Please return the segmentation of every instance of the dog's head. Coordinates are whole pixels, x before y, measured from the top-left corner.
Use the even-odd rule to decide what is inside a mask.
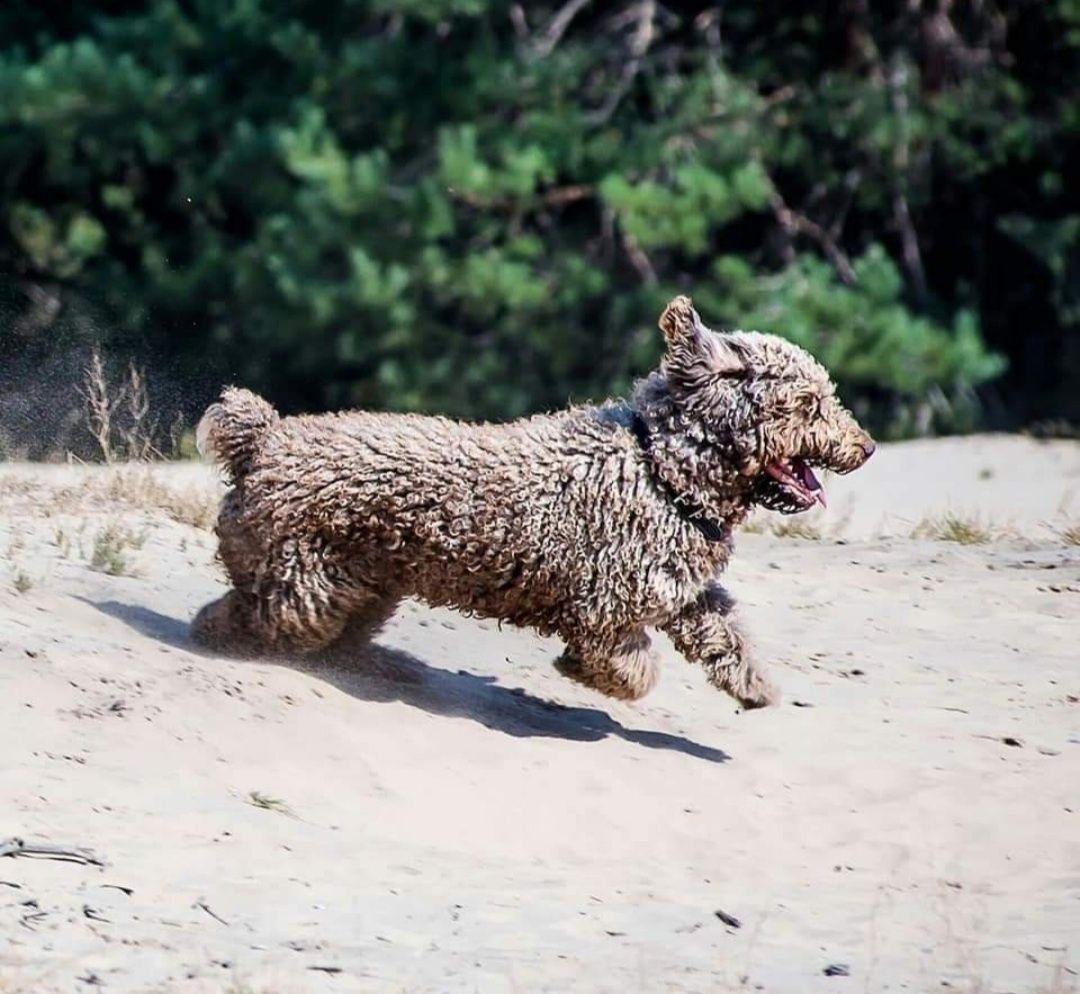
[[[788,514],[808,509],[816,502],[824,503],[824,492],[813,468],[845,473],[859,468],[876,449],[873,440],[838,399],[826,369],[804,350],[780,337],[753,332],[715,333],[703,325],[689,298],[680,296],[668,305],[659,321],[668,347],[660,370],[673,411],[698,449],[697,466],[707,475],[711,465],[730,481],[732,469],[745,481],[747,498],[753,502]],[[699,476],[695,489],[709,485]]]

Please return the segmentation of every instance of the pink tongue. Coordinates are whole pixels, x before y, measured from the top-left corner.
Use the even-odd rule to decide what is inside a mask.
[[[809,465],[803,462],[798,462],[795,467],[796,471],[800,477],[802,483],[807,490],[813,493],[817,501],[824,507],[826,506],[825,494],[821,484]]]
[[[816,491],[821,489],[821,484],[817,479],[812,469],[808,464],[800,462],[796,467],[802,483],[809,490]]]

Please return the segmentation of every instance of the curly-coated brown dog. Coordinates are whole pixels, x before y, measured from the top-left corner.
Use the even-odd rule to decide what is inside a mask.
[[[358,412],[282,418],[264,401],[245,390],[227,389],[199,425],[200,448],[215,455],[232,481],[217,523],[220,553],[235,589],[197,614],[192,635],[204,645],[231,650],[305,652],[321,649],[345,634],[372,635],[406,596],[562,636],[567,646],[557,665],[562,674],[614,697],[633,700],[649,692],[658,678],[658,662],[645,629],[662,628],[682,654],[704,667],[710,681],[749,708],[775,702],[777,692],[749,656],[732,616],[733,601],[717,581],[732,551],[731,532],[756,504],[791,513],[825,501],[811,464],[844,474],[864,464],[875,444],[838,400],[825,369],[803,350],[778,337],[756,333],[713,333],[702,324],[688,297],[671,301],[659,321],[668,347],[659,369],[638,384],[630,401],[579,407],[504,424],[469,424],[433,417]]]

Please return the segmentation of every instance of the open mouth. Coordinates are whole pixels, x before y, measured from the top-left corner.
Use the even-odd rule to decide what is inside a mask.
[[[787,460],[780,460],[767,464],[764,471],[776,481],[785,493],[805,509],[817,502],[825,508],[826,504],[824,489],[808,463],[801,458],[795,457]]]

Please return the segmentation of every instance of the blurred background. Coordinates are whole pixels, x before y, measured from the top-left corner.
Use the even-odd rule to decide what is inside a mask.
[[[90,407],[113,404],[113,421],[141,416],[143,443],[166,455],[187,449],[186,428],[225,381],[251,386],[287,411],[359,406],[500,419],[623,391],[659,357],[656,316],[670,294],[690,291],[709,325],[776,331],[809,348],[830,367],[850,405],[884,438],[1001,428],[1075,435],[1080,402],[1080,0],[736,0],[710,5],[642,0],[542,3],[491,0],[93,0],[0,6],[0,459],[101,454]]]

